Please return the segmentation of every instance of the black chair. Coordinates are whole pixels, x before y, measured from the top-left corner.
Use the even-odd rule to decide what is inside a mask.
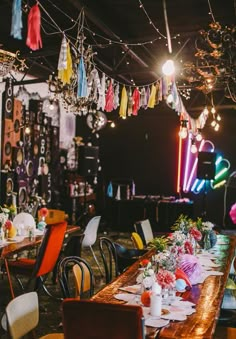
[[[79,257],[75,256],[69,256],[71,257],[66,257],[61,260],[58,264],[57,269],[57,276],[62,292],[63,298],[68,298],[73,297],[80,298],[85,296],[85,292],[90,298],[94,293],[94,275],[92,269],[87,261]],[[74,275],[71,278],[70,272]],[[72,288],[74,292],[72,296],[72,294]]]
[[[138,260],[138,258],[147,252],[147,250],[129,249],[105,237],[101,237],[99,240],[99,247],[103,262],[105,271],[106,283],[111,282],[113,278],[117,277],[120,274],[128,267]]]

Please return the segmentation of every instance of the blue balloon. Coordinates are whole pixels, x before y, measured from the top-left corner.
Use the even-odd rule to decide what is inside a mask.
[[[176,290],[179,292],[185,291],[185,289],[187,286],[186,282],[184,281],[186,280],[181,279],[177,279],[175,283]]]

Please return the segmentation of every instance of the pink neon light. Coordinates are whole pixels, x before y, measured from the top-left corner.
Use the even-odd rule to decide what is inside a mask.
[[[183,187],[183,191],[186,191],[187,178],[189,170],[190,155],[191,153],[191,135],[189,134],[188,142],[187,151],[186,161],[185,165],[184,182]]]
[[[182,159],[181,155],[182,151],[182,139],[183,138],[179,137],[179,144],[178,159],[178,165],[177,180],[177,193],[181,192],[180,191],[180,181],[181,171]]]
[[[194,164],[192,168],[192,170],[189,177],[188,183],[186,189],[186,191],[189,191],[190,185],[192,181],[194,173],[195,173],[196,167],[198,162],[198,158],[196,158]],[[203,138],[199,147],[199,150],[197,151],[201,151],[205,143],[205,141]]]

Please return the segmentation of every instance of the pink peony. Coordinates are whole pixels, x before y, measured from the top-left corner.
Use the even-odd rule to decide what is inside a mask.
[[[156,275],[157,281],[162,288],[173,288],[175,285],[175,279],[176,281],[175,275],[171,272],[167,270],[161,269],[159,269],[158,273]]]
[[[185,241],[184,245],[185,253],[193,255],[191,254],[194,254],[194,250],[192,245],[190,241],[186,240],[188,241]]]
[[[5,223],[4,227],[6,228],[4,229],[10,230],[12,226],[12,222],[9,220],[8,219]]]
[[[229,213],[231,219],[234,224],[236,224],[236,203],[232,205]]]
[[[191,228],[190,233],[189,231],[190,235],[192,235],[196,241],[200,241],[202,238],[202,234],[196,227],[192,227],[194,228]]]

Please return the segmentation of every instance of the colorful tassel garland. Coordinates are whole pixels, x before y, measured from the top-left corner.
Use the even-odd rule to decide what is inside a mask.
[[[121,100],[120,105],[119,116],[123,118],[126,118],[127,107],[128,103],[128,97],[127,92],[125,86],[123,86],[121,94]]]
[[[31,9],[28,16],[28,30],[26,44],[29,48],[33,50],[37,50],[40,48],[42,48],[42,41],[40,32],[41,20],[41,15],[40,10],[38,4],[35,4]]]
[[[10,35],[14,37],[13,38],[17,39],[22,40],[22,26],[23,28],[22,19],[22,10],[21,8],[22,0],[15,0],[13,1],[12,10],[12,16],[11,31]]]
[[[83,57],[81,57],[78,67],[77,80],[78,85],[77,92],[77,96],[80,97],[87,97],[87,79],[86,74]]]

